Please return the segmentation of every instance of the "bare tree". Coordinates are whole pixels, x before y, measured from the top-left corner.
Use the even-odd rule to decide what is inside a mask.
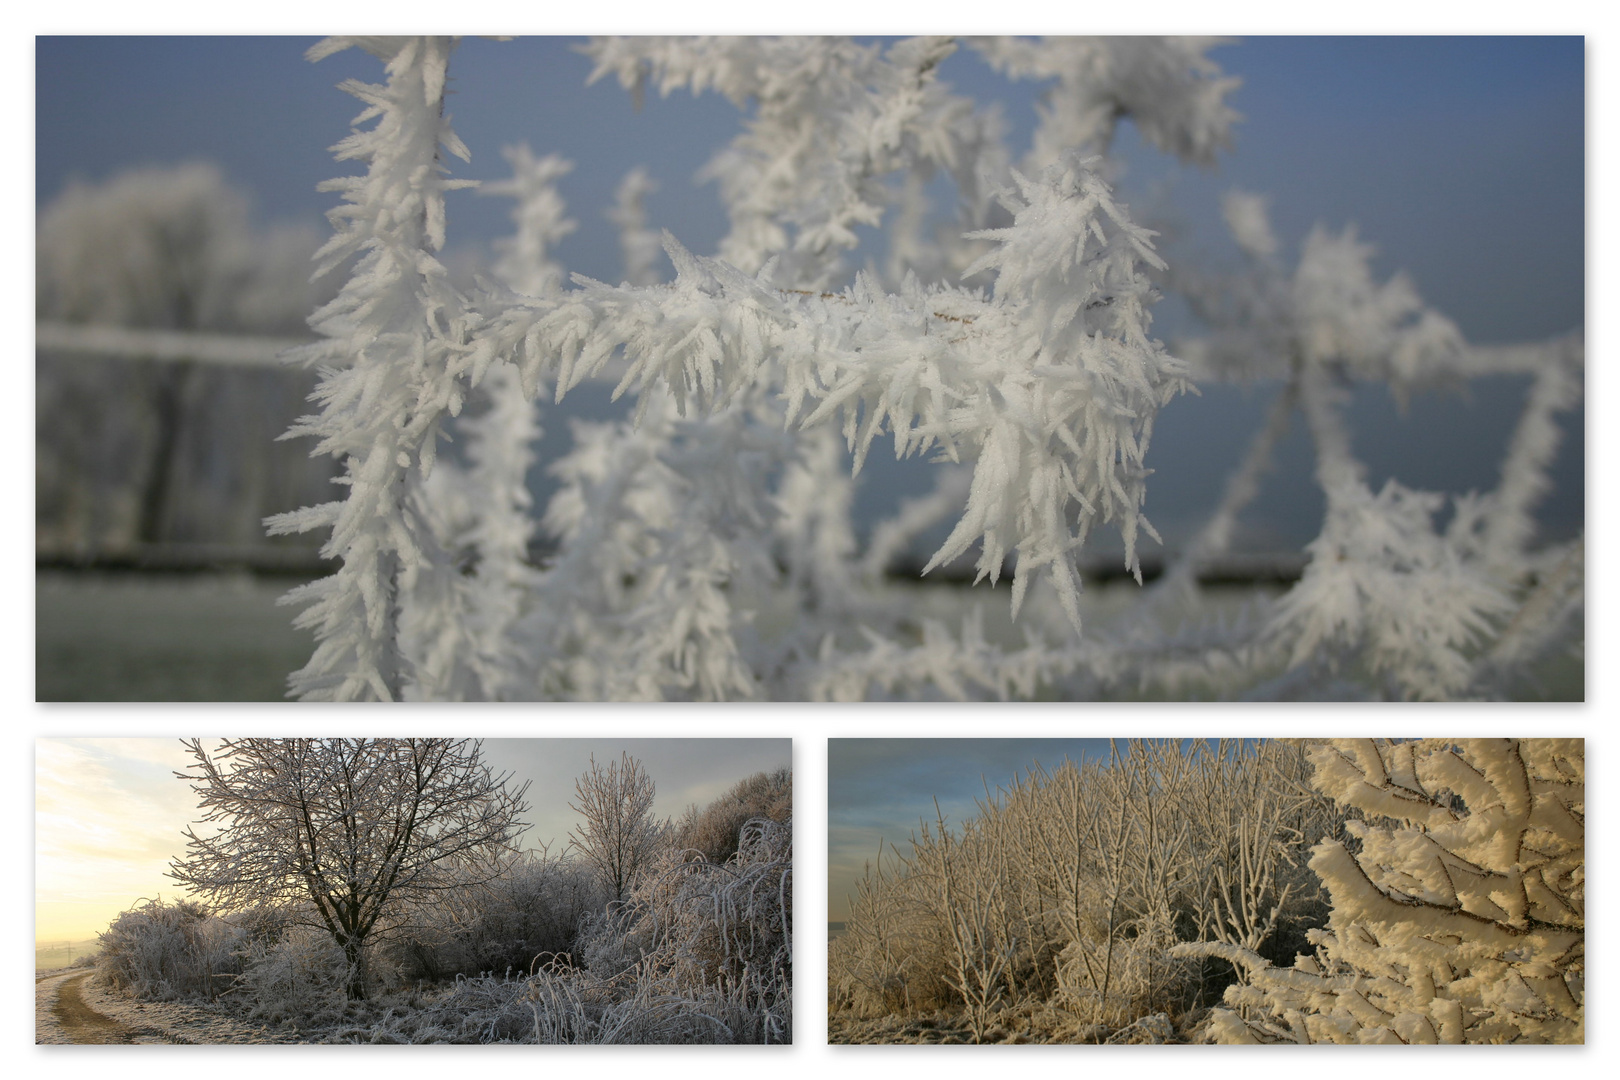
[[[591,758],[590,771],[576,780],[577,802],[568,805],[584,819],[577,832],[570,832],[569,841],[594,869],[613,901],[621,901],[629,894],[641,872],[652,862],[661,846],[665,830],[651,815],[656,786],[639,761],[623,752],[620,761],[601,766]]]
[[[175,774],[193,784],[207,823],[218,823],[219,830],[203,837],[187,827],[188,855],[171,863],[170,876],[227,911],[267,904],[313,909],[313,921],[329,933],[348,959],[350,998],[365,997],[364,946],[371,937],[386,931],[405,903],[480,881],[480,869],[492,877],[522,829],[527,784],[514,793],[505,788],[510,774],[496,775],[481,759],[480,741],[437,739],[226,739],[212,754],[195,738],[184,743],[196,760],[190,771]]]

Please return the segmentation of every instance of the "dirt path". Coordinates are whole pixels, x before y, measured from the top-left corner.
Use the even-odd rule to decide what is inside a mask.
[[[90,972],[70,969],[36,973],[36,1044],[216,1044],[286,1042],[296,1041],[296,1035],[272,1033],[260,1025],[252,1025],[210,1009],[178,1002],[142,1002],[124,998],[89,980]]]
[[[158,1034],[149,1029],[144,1032],[114,1020],[92,1009],[84,1000],[81,989],[89,971],[62,980],[57,991],[57,999],[52,1008],[52,1015],[71,1042],[80,1044],[134,1043],[139,1035]]]
[[[109,1044],[171,1042],[161,1030],[145,1025],[132,1025],[105,1015],[87,1002],[85,994],[89,970],[36,974],[36,1043]]]

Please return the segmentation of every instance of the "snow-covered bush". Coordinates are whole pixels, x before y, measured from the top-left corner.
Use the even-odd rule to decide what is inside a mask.
[[[686,1040],[755,1043],[790,1043],[792,1023],[792,818],[782,822],[753,818],[740,829],[737,852],[721,865],[672,850],[646,876],[624,904],[612,906],[587,929],[581,953],[591,981],[599,985],[628,985],[638,998],[684,1004],[683,1009],[706,1016],[716,1025],[707,1035]]]
[[[1315,949],[1281,968],[1240,945],[1182,945],[1177,954],[1219,956],[1245,968],[1246,979],[1225,992],[1229,1008],[1214,1011],[1210,1031],[1221,1042],[1447,1043],[1584,1042],[1585,773],[1583,739],[1418,740],[1337,740],[1312,749],[1315,787],[1363,816],[1347,826],[1352,842],[1325,839],[1312,849],[1310,865],[1332,897],[1328,926],[1310,933]]]
[[[351,970],[342,950],[325,934],[300,925],[294,911],[272,907],[252,908],[221,917],[196,901],[183,899],[171,903],[152,899],[122,914],[98,937],[99,949],[93,962],[102,980],[112,989],[137,1000],[209,1002],[270,1023],[316,1024],[342,1017]]]
[[[358,259],[339,296],[311,321],[327,339],[300,355],[321,370],[320,409],[293,428],[344,465],[346,498],[273,518],[273,533],[326,529],[340,572],[294,593],[320,644],[291,685],[304,698],[838,699],[871,696],[1096,696],[1123,692],[1445,698],[1503,695],[1526,663],[1580,635],[1583,544],[1535,548],[1532,517],[1559,434],[1551,417],[1579,400],[1584,352],[1580,338],[1517,349],[1474,349],[1401,278],[1378,284],[1353,233],[1314,232],[1292,270],[1280,258],[1259,198],[1233,195],[1227,218],[1252,267],[1216,280],[1170,266],[1109,184],[1113,130],[1127,117],[1160,149],[1208,163],[1235,119],[1206,39],[969,40],[1007,78],[1050,80],[1029,158],[1015,171],[994,114],[951,92],[937,68],[962,43],[932,38],[868,45],[825,39],[638,38],[594,41],[584,51],[630,91],[717,90],[751,115],[744,131],[710,163],[732,223],[713,258],[663,234],[675,280],[652,281],[643,173],[626,178],[616,211],[627,259],[624,285],[564,278],[549,248],[570,227],[552,183],[567,163],[509,147],[517,235],[501,249],[495,280],[458,292],[436,255],[445,242],[449,155],[468,157],[443,107],[452,39],[338,38],[313,48],[312,59],[358,44],[386,64],[385,84],[344,83],[367,107],[336,153],[368,170],[328,184],[345,195],[321,267]],[[1079,554],[1101,526],[1117,532],[1124,569],[1141,580],[1149,445],[1159,409],[1200,380],[1282,379],[1284,388],[1210,521],[1128,620],[1103,632],[1082,622]],[[1396,392],[1496,372],[1530,373],[1537,379],[1495,492],[1458,501],[1444,530],[1435,527],[1443,499],[1391,482],[1375,493],[1350,449],[1341,382],[1380,380]],[[1299,409],[1313,437],[1328,511],[1301,582],[1235,626],[1199,621],[1197,573],[1223,552],[1291,413]],[[542,518],[560,550],[540,569],[522,562],[532,523],[521,479],[538,425],[522,398],[561,400],[585,379],[608,377],[635,400],[633,422],[574,425],[575,450],[548,466],[564,485]],[[882,577],[890,558],[920,533],[956,517],[924,572],[973,554],[979,580],[1012,573],[1011,607],[1022,641],[991,641],[977,617],[943,621]],[[890,438],[897,456],[928,455],[942,464],[935,494],[900,507],[860,552],[850,518],[854,472]],[[1152,306],[1167,287],[1187,294],[1211,333],[1171,350],[1153,336]],[[888,217],[887,267],[850,274],[846,256]],[[929,216],[928,180],[943,172],[954,183],[960,214],[949,225]],[[436,446],[446,433],[472,448],[446,482]]]
[[[294,924],[273,937],[256,939],[243,953],[243,971],[234,990],[237,1002],[250,1018],[276,1024],[287,1023],[302,1026],[330,1023],[342,1017],[349,999],[347,991],[355,973],[343,950],[325,933]],[[375,964],[368,964],[368,975],[376,976]]]
[[[576,954],[538,953],[527,969],[456,978],[452,982],[382,993],[363,1003],[323,997],[318,1042],[424,1043],[664,1044],[675,1043],[778,1043],[791,1041],[791,819],[782,823],[756,819],[742,829],[736,854],[721,866],[671,850],[623,903],[614,902],[581,918]],[[493,889],[473,893],[445,917],[467,920],[474,935],[493,894],[505,892],[499,881]],[[574,866],[577,876],[589,873],[583,865]]]

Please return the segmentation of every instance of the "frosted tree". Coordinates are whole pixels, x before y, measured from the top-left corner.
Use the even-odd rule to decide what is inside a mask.
[[[245,330],[280,333],[299,329],[313,302],[305,267],[316,240],[306,228],[285,225],[261,228],[252,223],[247,199],[212,164],[196,163],[167,167],[152,166],[125,171],[98,185],[75,179],[42,211],[36,227],[36,313],[39,319],[176,330]]]
[[[1245,979],[1225,992],[1228,1007],[1214,1012],[1209,1032],[1220,1042],[1357,1042],[1361,1043],[1584,1042],[1585,775],[1582,739],[1475,740],[1395,742],[1338,740],[1312,748],[1315,787],[1363,817],[1346,825],[1359,850],[1329,839],[1314,847],[1310,864],[1332,896],[1328,927],[1310,933],[1316,951],[1280,969],[1240,945],[1205,943],[1176,946],[1173,955],[1219,956],[1244,970]]]
[[[253,222],[248,198],[209,163],[129,168],[97,184],[75,178],[40,211],[35,230],[35,309],[38,322],[190,332],[298,333],[315,302],[307,265],[321,239],[311,227]],[[217,485],[219,446],[194,445],[208,434],[207,412],[225,398],[240,425],[249,402],[263,409],[266,390],[292,398],[302,378],[231,375],[199,370],[193,361],[114,363],[44,349],[45,337],[36,363],[36,463],[39,546],[95,551],[182,539],[185,503],[229,510],[244,538],[257,538],[262,511],[228,490],[198,501],[196,488]],[[256,444],[244,466],[258,484],[264,451]],[[280,468],[306,472],[290,453]]]
[[[569,832],[569,845],[591,866],[610,901],[624,901],[663,848],[666,823],[661,824],[651,814],[657,788],[641,763],[624,752],[619,761],[598,765],[592,756],[589,771],[576,780],[576,800],[568,805],[583,818],[577,830]]]
[[[348,961],[348,997],[366,996],[365,950],[369,941],[393,928],[405,905],[494,878],[524,825],[526,784],[513,793],[482,759],[477,741],[437,739],[225,739],[212,750],[196,739],[185,742],[195,764],[177,776],[193,785],[207,830],[186,829],[187,853],[173,862],[168,875],[228,913],[279,903],[331,936]]]

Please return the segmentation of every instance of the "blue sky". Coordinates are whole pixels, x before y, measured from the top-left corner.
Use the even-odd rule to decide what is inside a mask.
[[[1166,190],[1177,212],[1171,258],[1221,260],[1232,255],[1218,219],[1218,197],[1231,186],[1268,194],[1283,250],[1293,252],[1313,224],[1357,224],[1382,276],[1405,268],[1427,300],[1481,344],[1533,340],[1579,328],[1585,319],[1585,42],[1579,38],[1258,38],[1216,49],[1211,56],[1245,82],[1229,100],[1245,117],[1214,171],[1182,168],[1123,132],[1118,147],[1129,168],[1122,187],[1133,206],[1153,210]],[[335,197],[314,188],[338,172],[326,149],[345,134],[359,104],[333,87],[344,78],[377,79],[378,63],[354,49],[312,65],[301,58],[313,37],[39,38],[36,44],[36,202],[48,202],[72,174],[100,180],[129,165],[208,159],[253,195],[263,216],[319,223]],[[585,87],[591,63],[571,48],[577,39],[531,38],[514,41],[467,40],[453,59],[452,117],[474,158],[455,175],[494,180],[503,172],[499,146],[520,140],[578,163],[559,185],[581,227],[556,252],[568,269],[617,281],[618,251],[602,212],[626,169],[644,163],[662,186],[649,202],[651,219],[698,251],[711,250],[725,225],[715,188],[693,183],[694,172],[739,128],[737,110],[718,96],[650,95],[639,112],[611,78]],[[1392,474],[1411,486],[1458,492],[1490,486],[1523,388],[1510,379],[1476,383],[1470,396],[1429,394],[1402,419],[1379,389],[1358,393],[1351,420],[1375,487]],[[1168,536],[1179,536],[1210,507],[1269,391],[1219,387],[1167,407],[1155,432],[1148,513]],[[1249,521],[1256,546],[1297,546],[1315,534],[1322,506],[1310,483],[1310,448],[1297,428]],[[1017,149],[1028,142],[1036,86],[1002,82],[965,50],[944,64],[941,76],[965,93],[1003,101]],[[1542,514],[1555,535],[1569,535],[1584,521],[1584,442],[1577,422],[1555,469],[1559,487]],[[450,203],[450,252],[483,250],[507,228],[507,202],[457,192]],[[861,507],[866,515],[926,483],[925,466],[874,462]],[[1188,327],[1166,303],[1158,328],[1169,336]],[[560,448],[564,425],[553,421],[548,453]],[[581,400],[585,412],[602,413],[602,402]]]

